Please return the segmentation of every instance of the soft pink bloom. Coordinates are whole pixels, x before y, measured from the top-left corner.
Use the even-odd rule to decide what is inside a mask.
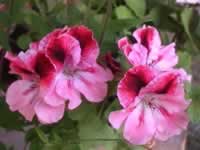
[[[118,86],[117,94],[121,105],[124,106],[122,110],[111,112],[109,116],[109,121],[114,128],[118,129],[123,125],[123,135],[130,143],[140,145],[146,144],[155,138],[162,141],[166,140],[170,137],[181,133],[181,131],[187,128],[188,122],[189,120],[185,111],[188,107],[190,102],[184,99],[184,86],[183,81],[187,78],[186,73],[182,70],[173,70],[165,72],[159,73],[153,69],[147,66],[138,66],[128,70],[128,71],[120,82]]]
[[[178,57],[175,53],[175,45],[176,44],[172,43],[166,46],[161,45],[161,41],[159,33],[155,27],[149,26],[144,25],[143,27],[139,28],[135,31],[133,33],[133,37],[136,41],[136,43],[131,43],[126,36],[118,41],[118,46],[123,52],[131,64],[135,66],[142,65],[148,65],[155,68],[156,69],[161,71],[170,69],[176,65],[178,61]]]
[[[24,53],[22,52],[17,56],[7,53],[6,57],[10,62],[10,72],[18,75],[22,78],[9,86],[7,93],[6,100],[12,111],[18,111],[28,120],[32,120],[35,113],[41,123],[53,123],[58,121],[63,117],[66,101],[68,109],[76,109],[81,103],[81,94],[89,101],[94,102],[99,102],[103,100],[107,93],[107,81],[111,80],[113,76],[110,70],[102,67],[96,62],[99,52],[99,48],[97,43],[93,36],[93,33],[87,28],[83,26],[74,26],[76,27],[57,29],[47,35],[41,40],[35,43],[32,43],[29,50]],[[18,98],[14,97],[17,92]]]
[[[104,68],[97,64],[96,60],[99,54],[99,48],[97,43],[93,36],[93,32],[84,26],[73,26],[75,27],[68,28],[58,29],[52,32],[42,39],[39,44],[40,49],[45,49],[47,57],[51,60],[55,67],[57,72],[56,78],[57,82],[56,87],[56,93],[63,98],[68,101],[68,109],[73,109],[79,106],[81,102],[81,94],[84,95],[87,100],[93,102],[99,102],[103,100],[107,93],[107,82],[113,78],[112,73],[109,69]],[[50,105],[55,106],[59,103],[50,99],[46,99],[46,103]]]
[[[34,49],[34,44],[32,44],[27,52],[21,52],[18,56],[14,56],[10,53],[7,53],[5,57],[10,61],[10,65],[11,73],[19,75],[22,78],[12,83],[9,87],[6,94],[6,101],[10,107],[11,111],[19,111],[27,120],[31,121],[35,115],[35,113],[41,123],[47,124],[56,122],[61,119],[64,113],[65,105],[64,103],[60,104],[55,107],[53,107],[45,103],[46,98],[50,99],[53,101],[59,100],[64,101],[62,97],[58,97],[60,96],[55,93],[51,93],[55,88],[55,78],[56,72],[55,68],[46,55],[42,52],[38,52],[37,49]]]

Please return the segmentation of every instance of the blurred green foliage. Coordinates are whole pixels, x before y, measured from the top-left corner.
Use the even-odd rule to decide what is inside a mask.
[[[176,42],[177,50],[179,54],[180,60],[179,66],[184,68],[191,73],[192,56],[198,54],[200,49],[200,19],[198,10],[194,7],[190,6],[181,6],[176,4],[174,0],[85,0],[0,0],[0,4],[5,6],[5,9],[0,9],[0,47],[6,50],[12,50],[14,53],[16,49],[26,50],[30,42],[39,40],[43,36],[52,30],[59,27],[68,26],[78,24],[84,24],[93,30],[95,36],[99,42],[102,55],[108,51],[112,51],[123,64],[122,58],[119,54],[116,42],[119,38],[125,35],[130,35],[133,30],[145,23],[154,25],[159,29],[164,43]],[[27,143],[30,143],[30,150],[97,150],[102,146],[107,150],[123,150],[140,149],[134,148],[121,139],[119,135],[107,124],[107,113],[105,111],[102,117],[98,118],[99,114],[99,108],[106,104],[100,104],[100,106],[92,106],[89,104],[84,104],[79,109],[66,114],[62,121],[52,126],[40,126],[34,121],[31,128],[27,131],[24,131],[24,127],[31,125],[16,113],[13,113],[8,110],[8,106],[1,99],[0,108],[0,126],[7,129],[21,130],[26,132],[26,137]],[[193,121],[200,121],[200,113],[199,109],[200,103],[200,86],[195,87],[187,86],[188,95],[192,98],[192,105],[189,111]],[[112,103],[108,105],[109,110],[120,105],[116,103]],[[1,79],[0,84],[5,85],[6,81]],[[0,149],[6,149],[4,145],[0,144]],[[1,89],[5,90],[6,88]]]

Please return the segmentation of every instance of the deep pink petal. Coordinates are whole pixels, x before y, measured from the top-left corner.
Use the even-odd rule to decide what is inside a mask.
[[[82,25],[78,26],[76,26],[69,28],[68,32],[66,32],[78,40],[80,44],[81,50],[81,55],[82,59],[88,62],[88,61],[91,62],[95,62],[97,58],[97,57],[99,54],[99,47],[96,40],[94,38],[92,31],[86,27]]]
[[[27,105],[32,103],[35,97],[38,93],[38,89],[37,88],[33,83],[33,82],[25,80],[17,80],[11,84],[7,90],[6,97],[6,102],[7,102],[9,106],[12,111],[16,111],[19,110]]]
[[[48,55],[55,65],[56,65],[57,69],[61,69],[59,68],[62,67],[66,64],[71,65],[77,65],[80,60],[81,50],[79,44],[79,42],[74,38],[66,33],[62,33],[64,34],[60,34],[59,36],[52,40],[48,43],[47,52]]]
[[[159,75],[146,86],[146,87],[140,92],[144,94],[144,93],[148,93],[163,94],[172,94],[174,93],[176,89],[178,84],[180,84],[179,78],[178,79],[178,74],[174,72],[165,72],[167,73],[163,73]],[[177,83],[178,81],[179,83]]]
[[[109,118],[109,123],[111,124],[113,128],[118,129],[119,129],[126,119],[130,113],[131,112],[129,112],[124,109],[123,110],[111,112],[109,115],[108,120]]]
[[[56,91],[58,95],[66,100],[70,101],[69,102],[68,105],[68,109],[72,110],[73,109],[77,108],[81,103],[82,102],[80,94],[75,88],[73,84],[73,80],[71,79],[67,79],[66,77],[62,76],[57,83],[56,87]]]
[[[148,50],[152,52],[161,46],[161,41],[159,33],[156,28],[155,28],[151,26],[146,26],[144,25],[143,27],[139,28],[135,31],[134,31],[133,35],[139,43],[140,43],[145,46]]]
[[[142,145],[147,144],[152,139],[156,129],[156,126],[151,109],[142,105],[143,104],[139,104],[133,111],[126,120],[124,128],[124,132],[123,134],[126,140],[128,140],[131,144]]]
[[[53,79],[55,75],[55,68],[49,59],[44,53],[38,53],[36,57],[35,63],[34,65],[34,69],[35,73],[39,76],[40,80],[40,84],[43,86],[49,86]]]
[[[126,37],[121,38],[119,41],[118,39],[118,43],[116,44],[118,44],[118,48],[124,52],[124,48],[128,45],[130,45],[129,42],[128,38]],[[125,52],[125,54],[128,54],[128,52]]]
[[[81,77],[74,78],[74,85],[77,90],[85,96],[88,101],[95,102],[99,102],[103,100],[107,94],[107,84],[105,82],[101,82],[95,81],[89,79],[84,76],[79,76]]]
[[[149,68],[145,66],[139,66],[134,68],[133,68],[128,71],[124,76],[122,80],[119,82],[117,92],[118,97],[120,101],[120,103],[123,107],[127,107],[130,103],[134,102],[135,97],[138,95],[141,89],[141,88],[145,87],[148,83],[149,82],[154,78],[154,72]]]
[[[10,69],[11,69],[10,73],[19,75],[20,76],[24,79],[29,79],[32,74],[33,74],[33,70],[28,66],[27,65],[26,63],[17,56],[14,56],[12,53],[8,52],[7,52],[5,56],[5,58],[9,60],[10,62]]]
[[[64,104],[56,107],[53,107],[45,103],[42,100],[36,104],[34,108],[39,121],[44,124],[48,124],[55,123],[62,119],[62,118],[64,114],[65,106]]]

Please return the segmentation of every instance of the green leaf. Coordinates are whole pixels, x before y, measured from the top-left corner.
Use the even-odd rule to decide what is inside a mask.
[[[146,0],[125,0],[126,3],[128,7],[132,9],[138,17],[143,17],[145,15],[146,9]]]
[[[190,25],[193,15],[193,9],[191,8],[186,8],[182,11],[181,16],[181,21],[183,25],[184,29],[190,40],[195,51],[196,50],[197,52],[198,48],[195,43],[193,39],[192,35],[190,31]]]
[[[24,122],[24,118],[16,112],[11,112],[9,109],[7,104],[5,104],[5,100],[0,99],[0,116],[1,120],[0,123],[0,127],[2,127],[6,129],[10,129],[14,130],[12,129],[19,130],[23,130],[23,128],[26,124]],[[5,116],[6,113],[6,118]]]
[[[132,18],[133,16],[132,12],[125,6],[119,6],[115,8],[115,13],[118,19],[123,19]]]
[[[23,49],[27,49],[30,42],[32,41],[29,35],[22,35],[22,37],[21,35],[17,41],[18,45]]]
[[[0,150],[6,150],[6,146],[2,143],[0,141]]]
[[[80,142],[80,146],[81,150],[93,150],[98,148],[99,147],[103,147],[107,150],[114,150],[115,145],[116,145],[119,140],[118,134],[114,132],[114,130],[110,127],[108,125],[106,120],[100,120],[97,112],[94,106],[95,105],[87,104],[83,104],[79,109],[74,112],[71,112],[70,116],[72,117],[70,118],[77,120],[78,122],[79,134]]]
[[[2,47],[6,49],[10,49],[8,41],[8,34],[5,32],[0,30],[0,47]]]

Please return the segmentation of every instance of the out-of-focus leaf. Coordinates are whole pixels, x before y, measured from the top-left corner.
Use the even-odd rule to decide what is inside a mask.
[[[98,114],[94,106],[90,104],[83,104],[81,107],[70,114],[71,118],[78,121],[79,132],[80,142],[80,146],[81,150],[93,150],[103,146],[106,150],[115,150],[114,148],[118,141],[118,134],[115,133],[111,127],[109,127],[106,121],[102,120],[99,119]]]
[[[6,146],[2,143],[0,141],[0,150],[6,150]]]
[[[21,49],[22,48],[23,49],[27,49],[28,47],[28,46],[32,40],[31,39],[29,35],[24,35],[20,36],[17,42]]]
[[[19,114],[15,112],[11,112],[8,107],[9,106],[5,104],[5,100],[1,99],[0,100],[0,116],[1,120],[0,123],[0,127],[4,128],[10,130],[8,129],[23,130],[23,128],[26,124],[24,122],[24,118],[22,118]]]
[[[115,8],[115,13],[118,19],[123,19],[132,18],[133,16],[132,12],[125,6],[117,6],[119,7]]]
[[[138,17],[143,17],[146,11],[146,1],[144,0],[125,0],[125,1],[127,5],[128,6],[133,10]]]
[[[191,8],[185,8],[181,14],[181,20],[185,31],[192,43],[194,50],[196,50],[197,52],[198,49],[193,39],[192,35],[190,31],[190,25],[193,14],[193,9]]]
[[[10,48],[8,42],[8,34],[5,32],[0,30],[0,47],[2,47],[6,49],[9,49]]]

